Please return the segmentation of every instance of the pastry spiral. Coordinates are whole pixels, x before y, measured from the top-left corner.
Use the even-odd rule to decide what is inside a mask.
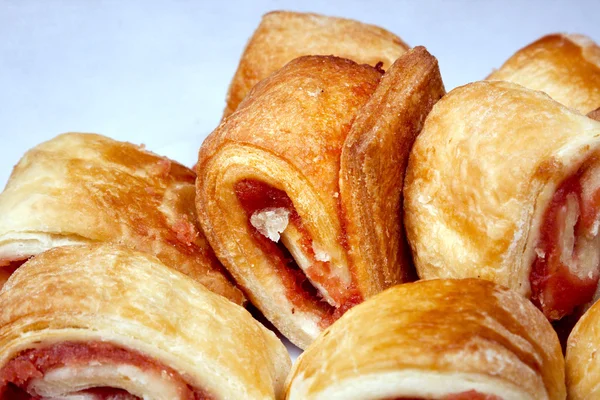
[[[134,249],[156,255],[162,262],[200,282],[210,289],[240,304],[244,302],[244,295],[232,284],[201,231],[197,221],[194,202],[194,189],[195,175],[193,171],[169,159],[158,156],[132,144],[116,141],[100,135],[75,133],[67,133],[59,136],[28,151],[15,167],[5,189],[0,195],[0,286],[17,267],[30,257],[57,246],[103,242],[119,243]]]
[[[278,399],[281,395],[285,378],[290,368],[290,359],[281,341],[259,323],[243,308],[214,293],[186,276],[168,268],[155,257],[111,244],[94,244],[54,248],[33,258],[16,271],[0,291],[0,399],[12,400],[22,398],[104,400],[108,399],[187,400],[248,399]]]
[[[530,302],[514,292],[484,280],[466,279],[462,280],[433,280],[397,285],[375,296],[352,309],[321,334],[296,361],[286,383],[286,400],[387,400],[391,399],[464,400],[565,400],[564,363],[559,342],[550,324]]]
[[[460,278],[471,277],[487,279],[511,288],[532,299],[549,319],[557,320],[592,300],[597,287],[600,270],[600,149],[600,123],[570,110],[541,93],[508,82],[485,81],[470,84],[453,90],[433,108],[411,152],[405,184],[405,223],[417,270],[420,278]]]
[[[310,56],[298,58],[256,86],[234,114],[225,120],[205,141],[199,153],[197,188],[197,208],[202,227],[219,258],[252,301],[281,332],[300,348],[308,345],[322,329],[353,305],[394,284],[406,280],[411,267],[403,232],[401,209],[402,185],[408,152],[428,112],[444,91],[436,59],[420,46],[398,59],[385,74],[370,66],[331,56]]]

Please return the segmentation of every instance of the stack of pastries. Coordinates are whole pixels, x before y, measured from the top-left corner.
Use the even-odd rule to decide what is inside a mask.
[[[94,134],[65,133],[33,148],[20,159],[0,197],[0,399],[136,400],[272,399],[369,400],[418,399],[433,400],[600,399],[600,333],[600,223],[600,47],[583,35],[551,34],[525,47],[485,79],[446,92],[436,58],[421,46],[411,48],[395,35],[379,27],[350,20],[303,13],[275,12],[266,14],[246,47],[229,89],[222,122],[201,144],[195,171],[137,146]],[[304,351],[293,365],[281,336]]]

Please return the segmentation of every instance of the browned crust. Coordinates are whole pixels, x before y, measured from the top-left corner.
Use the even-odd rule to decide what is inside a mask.
[[[347,221],[346,226],[351,259],[360,282],[367,283],[363,287],[366,296],[374,294],[394,284],[406,281],[411,277],[412,262],[404,232],[402,210],[402,189],[409,153],[426,117],[435,103],[443,96],[445,92],[437,61],[424,47],[418,46],[399,58],[384,75],[376,91],[358,114],[344,145],[341,158],[340,191]]]
[[[352,309],[319,336],[315,342],[299,357],[288,378],[286,393],[289,399],[293,387],[300,388],[306,399],[317,398],[316,394],[328,387],[372,374],[381,374],[409,369],[445,373],[463,373],[480,375],[479,381],[500,381],[517,388],[533,399],[565,399],[564,365],[560,344],[549,322],[531,303],[516,293],[487,281],[472,279],[459,280],[430,280],[395,286],[375,296]]]
[[[488,76],[488,80],[504,80],[516,83],[528,88],[545,92],[559,102],[584,114],[600,107],[600,47],[589,38],[582,35],[552,34],[543,37],[516,52],[512,57],[507,60],[501,68]]]
[[[286,192],[292,201],[307,231],[312,238],[331,238],[329,244],[319,243],[327,253],[345,261],[362,298],[367,297],[405,279],[410,265],[408,254],[402,247],[404,237],[400,214],[402,180],[410,147],[432,105],[444,92],[436,60],[423,48],[418,48],[399,59],[384,76],[375,68],[332,56],[306,56],[296,59],[254,87],[235,113],[223,121],[202,145],[199,153],[196,203],[200,221],[216,254],[253,302],[278,329],[300,347],[306,346],[315,337],[296,332],[292,322],[300,313],[285,308],[284,299],[273,297],[280,277],[250,237],[246,216],[233,192],[235,183],[244,179],[257,179]],[[320,315],[312,306],[308,304],[309,313]]]
[[[504,285],[526,296],[531,294],[530,277],[531,267],[543,221],[544,212],[558,184],[596,150],[599,144],[600,124],[557,103],[544,94],[509,82],[483,81],[469,84],[451,91],[434,106],[412,148],[405,178],[404,194],[405,226],[417,272],[421,278],[482,278]]]
[[[409,48],[400,38],[382,28],[352,20],[324,16],[316,14],[281,11],[275,11],[264,15],[260,24],[248,43],[245,49],[227,94],[227,104],[223,118],[234,112],[253,86],[295,58],[306,55],[333,55],[354,60],[360,64],[364,63],[374,66],[381,61],[385,69]]]
[[[255,267],[266,261],[262,253],[256,254],[241,243],[249,239],[247,246],[253,246],[245,217],[239,222],[227,214],[233,208],[241,208],[236,197],[230,197],[234,182],[252,177],[287,192],[309,232],[322,231],[333,231],[336,238],[343,235],[338,207],[340,155],[344,142],[357,112],[375,91],[382,74],[375,68],[332,56],[305,56],[296,59],[255,86],[240,105],[238,111],[225,120],[204,142],[199,152],[196,204],[200,221],[209,241],[220,259],[250,299],[281,332],[298,346],[304,347],[314,339],[294,331],[295,327],[279,307],[283,307],[281,299],[271,297],[280,278],[275,269]],[[221,159],[224,152],[233,155],[242,166],[232,170],[227,164],[231,159]],[[318,205],[312,204],[306,199],[308,189],[318,197]],[[319,316],[320,310],[312,303],[306,303],[307,310]],[[285,170],[267,174],[266,170],[274,169],[280,163],[285,164]],[[321,217],[314,213],[313,206],[318,206],[327,217]],[[294,192],[289,188],[301,184],[306,190]],[[261,160],[254,160],[252,154],[258,153]],[[331,225],[323,223],[323,218],[332,221]],[[235,247],[232,240],[238,243]]]
[[[600,121],[600,108],[597,109],[587,114],[587,116],[595,120]]]
[[[278,399],[290,366],[289,356],[280,340],[251,316],[245,309],[210,291],[190,278],[163,264],[154,256],[109,243],[54,248],[34,257],[15,272],[0,292],[0,369],[23,350],[64,342],[87,342],[102,341],[140,353],[178,372],[191,385],[207,391],[213,398],[262,399]]]
[[[15,167],[5,190],[0,196],[0,238],[7,241],[13,233],[26,232],[78,238],[91,242],[103,241],[123,244],[134,249],[155,255],[164,263],[202,283],[210,289],[239,304],[245,301],[242,293],[228,279],[225,271],[201,231],[197,220],[194,203],[194,191],[195,175],[193,171],[175,162],[144,150],[138,146],[93,134],[67,133],[41,144],[27,152]]]

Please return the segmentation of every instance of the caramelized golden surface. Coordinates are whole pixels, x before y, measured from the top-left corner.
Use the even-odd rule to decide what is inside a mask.
[[[93,244],[55,248],[33,258],[15,272],[0,292],[0,368],[22,350],[65,342],[107,342],[136,352],[156,360],[180,373],[189,384],[205,391],[216,399],[235,398],[277,399],[290,366],[289,356],[280,340],[258,322],[243,308],[212,292],[183,274],[168,268],[155,257],[111,244]],[[112,387],[113,382],[99,382],[98,386]],[[65,385],[76,384],[76,380],[65,379]]]
[[[223,269],[201,231],[197,221],[194,203],[194,189],[195,175],[193,171],[175,162],[147,151],[137,146],[93,134],[67,133],[41,144],[27,152],[16,166],[4,191],[0,196],[0,262],[26,258],[52,247],[67,244],[98,242],[112,242],[155,255],[167,265],[202,283],[210,289],[240,304],[244,301],[243,294],[225,277]],[[27,251],[20,250],[27,243]]]
[[[487,79],[511,81],[531,89],[543,91],[559,102],[584,114],[600,107],[600,47],[589,38],[582,35],[553,34],[545,36],[516,52],[500,69],[493,72]]]
[[[462,280],[433,280],[397,285],[373,297],[352,309],[321,334],[313,344],[300,356],[288,378],[286,393],[288,399],[315,399],[370,398],[374,394],[387,398],[439,398],[456,392],[454,388],[461,387],[460,392],[474,389],[508,398],[539,399],[565,399],[563,356],[557,337],[548,321],[531,303],[516,293],[483,280],[466,279]],[[345,389],[348,397],[341,396]]]
[[[321,258],[326,258],[330,270],[323,279],[342,277],[344,284],[338,291],[357,291],[360,300],[409,278],[411,267],[404,240],[401,215],[402,183],[409,150],[433,104],[443,95],[444,91],[436,59],[420,46],[408,52],[395,62],[384,75],[375,68],[333,56],[308,56],[297,58],[254,87],[235,113],[229,117],[207,138],[199,152],[197,188],[197,202],[199,219],[216,254],[253,302],[282,333],[301,348],[307,346],[323,328],[323,322],[336,318],[345,308],[339,307],[332,312],[323,311],[318,297],[308,299],[297,289],[286,287],[285,267],[278,264],[258,245],[235,188],[238,182],[259,181],[286,195],[291,201],[308,236],[306,248],[318,248]]]
[[[329,17],[316,14],[281,11],[277,11],[266,14],[247,45],[229,89],[224,118],[234,112],[253,86],[297,57],[308,55],[332,55],[375,66],[379,62],[383,62],[383,68],[387,69],[395,60],[409,48],[402,40],[393,34],[379,27],[348,19]]]

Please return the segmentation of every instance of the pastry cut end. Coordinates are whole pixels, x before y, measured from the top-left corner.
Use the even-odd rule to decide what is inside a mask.
[[[8,400],[16,396],[36,398],[47,400],[59,398],[87,399],[91,400],[117,398],[132,400],[145,398],[149,392],[158,399],[191,399],[208,400],[212,398],[200,389],[191,387],[179,373],[168,367],[143,355],[112,344],[100,342],[65,342],[35,349],[26,350],[9,361],[0,371],[0,399]]]
[[[559,185],[544,215],[540,240],[535,249],[536,257],[532,266],[530,278],[532,290],[532,300],[550,320],[558,320],[571,313],[577,308],[591,302],[597,289],[600,276],[600,163],[596,157],[591,157],[574,175],[567,178]]]
[[[277,273],[279,282],[291,308],[291,318],[297,321],[298,329],[302,329],[303,319],[306,315],[314,315],[320,330],[329,325],[352,306],[362,301],[362,297],[355,286],[351,272],[345,264],[339,250],[333,249],[322,243],[320,238],[313,237],[286,192],[258,180],[246,179],[239,181],[234,185],[239,204],[246,215],[250,237],[257,248],[269,261],[271,266]]]

